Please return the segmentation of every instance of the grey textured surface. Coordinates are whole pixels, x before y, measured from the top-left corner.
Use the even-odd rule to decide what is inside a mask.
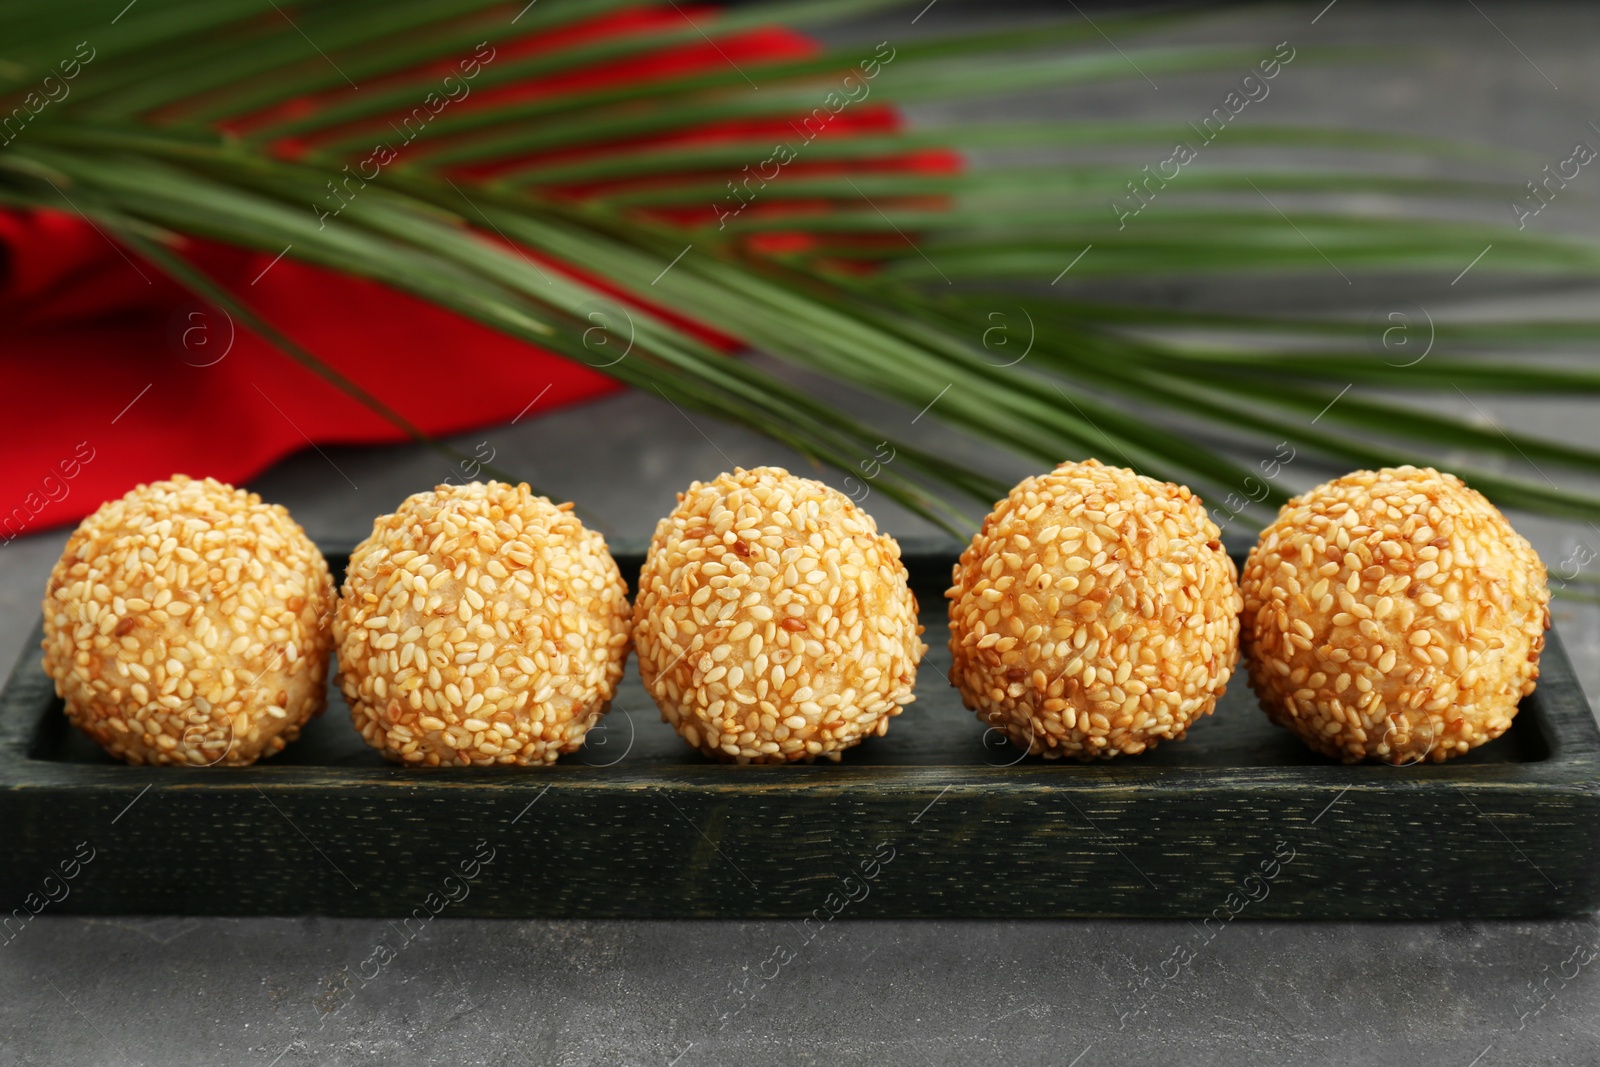
[[[1185,926],[1152,922],[838,922],[808,945],[789,923],[437,921],[410,944],[385,922],[317,919],[56,919],[46,913],[0,950],[0,1064],[560,1063],[565,1064],[855,1063],[1200,1064],[1579,1064],[1600,1062],[1600,981],[1577,963],[1600,949],[1594,922],[1399,924],[1233,923],[1171,982],[1157,973]],[[1271,120],[1365,125],[1501,141],[1558,161],[1600,116],[1599,11],[1586,7],[1452,4],[1376,7],[1343,0],[1327,10],[1320,0],[1266,10],[1232,10],[1182,32],[1186,38],[1303,45],[1359,41],[1396,47],[1382,64],[1355,69],[1299,63],[1273,89]],[[614,539],[641,540],[683,484],[737,462],[793,461],[772,444],[637,394],[470,434],[461,443],[491,440],[500,462],[555,495],[578,498]],[[414,448],[331,448],[290,457],[253,485],[290,508],[315,538],[346,541],[364,535],[372,516],[447,474],[445,461]],[[1164,115],[1188,120],[1225,92],[1227,78],[1162,78],[1159,91],[1135,77],[1112,86],[924,111],[931,122],[950,115]],[[19,651],[62,530],[0,547],[0,656]],[[1591,404],[1445,396],[1440,404],[1600,445]],[[1415,296],[1424,303],[1469,293],[1481,314],[1593,312],[1593,292],[1548,293],[1536,281],[1491,301],[1489,282],[1471,278]],[[1600,611],[1559,601],[1554,614],[1592,700],[1600,690]],[[989,21],[994,15],[944,0],[907,27],[911,12],[872,24],[872,40]],[[1551,563],[1563,560],[1593,529],[1513,516]],[[1544,233],[1594,226],[1592,191],[1576,189],[1532,224]],[[384,941],[397,955],[352,998],[334,994],[337,973],[370,957]],[[1180,302],[1248,302],[1252,294],[1151,284],[1152,291]],[[926,533],[926,528],[876,498],[868,505],[894,533]],[[1256,296],[1315,303],[1326,279]],[[1023,468],[972,447],[973,461],[1013,475]],[[1142,1012],[1135,982],[1141,973],[1161,988]],[[774,978],[768,961],[779,944],[796,952]],[[909,419],[851,398],[864,418]],[[946,433],[928,419],[917,430]]]

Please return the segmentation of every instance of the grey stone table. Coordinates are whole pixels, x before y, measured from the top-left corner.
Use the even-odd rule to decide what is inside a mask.
[[[836,923],[735,1015],[736,989],[791,931],[783,922],[437,921],[339,1011],[329,1009],[336,974],[399,939],[384,921],[322,919],[40,918],[0,952],[0,1064],[459,1064],[1008,1063],[1088,1067],[1111,1064],[1438,1064],[1459,1067],[1600,1062],[1600,977],[1584,972],[1567,984],[1556,975],[1576,947],[1600,948],[1594,922],[1232,923],[1147,1012],[1131,1018],[1134,976],[1166,959],[1184,924],[1134,921],[1057,922],[998,915],[986,921]],[[1351,124],[1502,141],[1560,161],[1600,117],[1600,70],[1593,61],[1600,9],[1459,4],[1381,8],[1318,0],[1269,9],[1231,9],[1176,33],[1185,39],[1307,46],[1361,41],[1392,46],[1382,64],[1353,69],[1298,62],[1273,88],[1271,120]],[[678,412],[649,396],[624,395],[462,437],[466,449],[489,440],[501,463],[556,496],[580,499],[614,540],[642,540],[681,486],[735,462],[806,464],[742,430]],[[413,448],[328,448],[287,458],[253,483],[268,499],[285,503],[317,539],[349,541],[365,534],[372,517],[449,473],[436,454]],[[916,118],[1074,115],[1199,118],[1228,90],[1229,76],[1144,80],[919,111]],[[44,575],[66,536],[56,530],[0,547],[0,654],[10,662],[35,618]],[[1444,396],[1440,406],[1600,446],[1593,408],[1583,403]],[[1594,313],[1594,292],[1495,289],[1470,278],[1417,295],[1422,304],[1467,295],[1479,314]],[[943,0],[909,26],[911,11],[838,33],[872,41],[995,22],[995,13]],[[1562,600],[1554,615],[1592,698],[1600,689],[1600,610]],[[1197,284],[1143,288],[1184,304],[1316,301],[1327,279],[1237,293]],[[1549,561],[1563,561],[1594,529],[1513,516]],[[1533,221],[1542,232],[1594,231],[1591,190],[1578,189]],[[976,464],[1012,477],[1025,473],[1015,462],[947,437]],[[893,533],[927,533],[914,518],[874,499],[871,508]],[[906,422],[910,414],[834,393],[865,418]],[[1043,14],[1023,7],[1005,16],[1019,23]],[[947,435],[931,418],[916,430]],[[1550,978],[1543,1002],[1531,990]]]

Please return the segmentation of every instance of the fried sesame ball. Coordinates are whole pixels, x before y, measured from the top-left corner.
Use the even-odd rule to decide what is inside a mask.
[[[113,756],[133,764],[246,765],[281,751],[324,706],[334,590],[324,558],[284,508],[217,481],[176,475],[171,480],[142,485],[83,519],[51,573],[44,602],[44,664],[72,722]]]
[[[1452,758],[1499,736],[1509,728],[1520,698],[1534,691],[1549,615],[1545,568],[1531,546],[1483,496],[1449,473],[1408,466],[1348,474],[1288,502],[1248,557],[1242,583],[1245,599],[1244,638],[1252,683],[1266,713],[1318,752],[1350,762],[1373,759],[1395,764]]]
[[[381,516],[350,558],[334,624],[342,688],[361,737],[391,761],[414,766],[544,765],[580,748],[589,729],[609,707],[628,657],[630,627],[625,585],[601,535],[584,527],[567,504],[556,505],[520,485],[493,482],[441,486],[407,498],[393,514]]]
[[[837,761],[842,750],[887,730],[889,720],[911,702],[917,665],[926,650],[898,544],[848,498],[819,482],[791,475],[781,468],[736,469],[678,495],[678,506],[658,524],[642,573],[633,618],[642,678],[668,721],[688,743],[712,758],[748,763],[808,761],[820,756]]]
[[[1237,663],[1239,596],[1234,565],[1220,543],[1218,529],[1189,489],[1088,460],[1023,480],[991,513],[954,568],[950,599],[951,683],[959,689],[966,707],[1031,755],[1087,759],[1139,754],[1163,740],[1182,739],[1193,720],[1211,714]]]

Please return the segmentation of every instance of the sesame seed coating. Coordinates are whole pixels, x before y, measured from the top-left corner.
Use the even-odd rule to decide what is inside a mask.
[[[1212,713],[1238,660],[1239,597],[1233,563],[1221,546],[1218,529],[1189,489],[1088,460],[1023,480],[992,512],[954,568],[949,607],[953,663],[949,677],[970,710],[1032,755],[1089,759],[1141,753],[1162,740],[1182,739],[1193,720]]]
[[[342,688],[358,733],[388,759],[408,766],[543,765],[578,749],[595,721],[606,711],[623,673],[630,643],[626,586],[601,534],[586,529],[566,505],[533,495],[528,486],[494,482],[441,486],[407,498],[394,513],[377,518],[372,534],[352,553],[334,622]]]
[[[926,650],[898,544],[846,496],[816,481],[797,477],[780,468],[764,467],[722,474],[709,483],[695,482],[656,528],[640,580],[633,619],[641,676],[668,721],[690,745],[715,758],[746,764],[839,759],[840,751],[887,730],[889,720],[911,702],[917,665]]]
[[[334,588],[324,558],[284,508],[209,478],[199,482],[176,474],[171,480],[140,485],[118,500],[107,502],[80,524],[51,573],[44,602],[44,665],[71,721],[112,755],[133,764],[245,765],[276,753],[298,736],[301,726],[324,708]]]
[[[1248,557],[1242,582],[1245,600],[1244,635],[1252,685],[1270,719],[1299,735],[1314,750],[1350,763],[1369,758],[1396,764],[1454,758],[1508,730],[1521,697],[1534,691],[1549,615],[1545,567],[1529,544],[1483,496],[1449,473],[1408,466],[1348,474],[1288,502]]]

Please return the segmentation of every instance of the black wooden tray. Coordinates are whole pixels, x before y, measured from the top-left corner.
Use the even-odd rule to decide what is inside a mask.
[[[1600,733],[1559,641],[1550,634],[1539,686],[1504,737],[1445,765],[1344,767],[1316,755],[1264,718],[1239,672],[1214,716],[1192,727],[1188,739],[1138,757],[1091,765],[1026,758],[977,722],[948,684],[944,590],[953,557],[947,552],[907,552],[931,650],[921,669],[915,705],[835,765],[743,767],[714,764],[688,749],[662,721],[631,666],[618,700],[583,750],[552,768],[433,772],[393,768],[362,744],[335,689],[327,712],[281,755],[245,769],[133,768],[113,762],[68,725],[40,664],[36,633],[0,696],[0,941],[36,912],[541,917],[788,917],[813,925],[836,917],[1187,917],[1217,924],[1241,918],[1419,918],[1563,915],[1600,907]],[[638,574],[639,556],[623,555],[624,574]]]

